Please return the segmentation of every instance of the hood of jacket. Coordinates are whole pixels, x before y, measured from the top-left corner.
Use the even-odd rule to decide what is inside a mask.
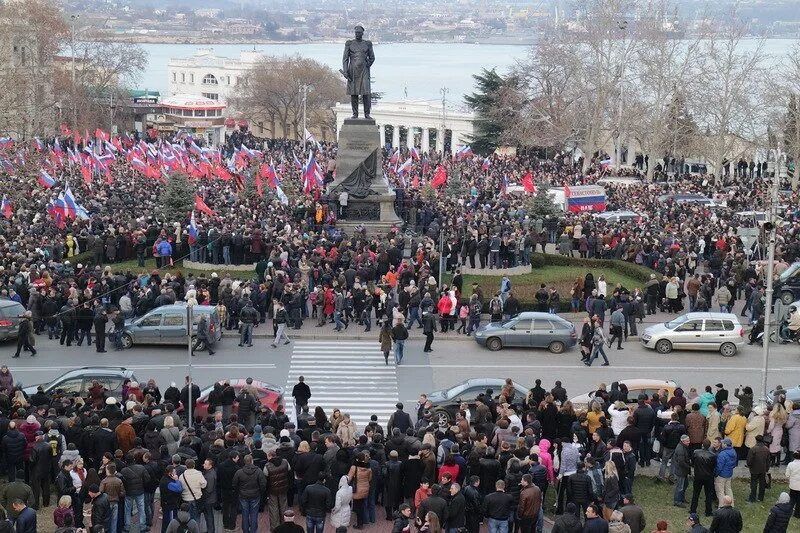
[[[178,521],[184,525],[188,524],[191,519],[189,512],[185,511],[179,510],[176,516]]]
[[[550,441],[547,439],[541,439],[538,444],[540,451],[541,452],[545,453],[549,452],[551,445]]]
[[[349,487],[349,479],[347,475],[342,475],[340,478],[338,487],[341,491],[344,487]]]

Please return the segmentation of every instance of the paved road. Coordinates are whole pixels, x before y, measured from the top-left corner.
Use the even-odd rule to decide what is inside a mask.
[[[291,344],[272,349],[267,338],[256,338],[253,348],[238,348],[235,339],[225,338],[217,347],[216,356],[201,354],[192,359],[194,380],[202,386],[218,379],[249,376],[290,388],[302,374],[326,409],[335,406],[352,410],[357,422],[365,422],[373,411],[384,421],[397,399],[407,403],[416,399],[419,393],[449,386],[471,377],[512,377],[522,384],[531,385],[537,377],[549,388],[556,379],[561,379],[571,396],[593,389],[598,383],[630,378],[674,379],[685,388],[722,382],[731,387],[744,383],[759,388],[762,361],[760,347],[747,346],[734,358],[724,358],[715,352],[677,352],[664,356],[645,349],[634,339],[624,343],[624,350],[608,349],[611,367],[581,365],[579,352],[574,349],[558,356],[543,350],[506,349],[500,352],[490,352],[457,334],[437,334],[431,355],[422,353],[422,342],[416,335],[407,343],[405,358],[399,367],[385,365],[373,332],[363,336],[351,329],[334,338],[295,338]],[[164,389],[171,380],[181,385],[188,370],[189,357],[184,347],[135,347],[127,351],[98,354],[85,347],[63,347],[40,336],[37,340],[38,356],[12,359],[15,343],[0,344],[0,361],[9,364],[16,379],[28,384],[47,382],[69,369],[86,365],[126,366],[134,370],[138,379],[155,378]],[[795,345],[773,345],[771,351],[769,385],[792,386],[800,383],[800,349]],[[371,403],[369,410],[360,407],[364,401]]]

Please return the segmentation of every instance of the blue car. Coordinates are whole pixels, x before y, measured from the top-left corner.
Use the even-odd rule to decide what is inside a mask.
[[[568,348],[575,346],[577,342],[577,333],[573,324],[557,315],[541,312],[523,312],[508,320],[501,322],[493,322],[479,328],[475,335],[475,339],[478,344],[494,351],[500,350],[504,347],[522,347],[547,348],[553,353],[562,353]]]

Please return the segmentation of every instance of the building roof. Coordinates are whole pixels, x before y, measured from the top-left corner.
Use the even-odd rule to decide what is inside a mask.
[[[161,105],[165,107],[192,109],[224,109],[226,106],[214,100],[205,97],[188,94],[175,94],[161,101]]]

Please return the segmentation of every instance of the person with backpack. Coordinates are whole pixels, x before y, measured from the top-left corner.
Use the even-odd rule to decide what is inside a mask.
[[[166,533],[200,533],[199,525],[196,520],[192,518],[189,511],[190,507],[189,503],[182,503],[175,517],[169,523],[166,529]]]
[[[394,342],[396,365],[400,365],[404,354],[403,351],[405,342],[408,338],[408,331],[405,325],[402,321],[398,321],[392,328],[392,338]]]
[[[472,332],[477,331],[480,325],[482,310],[482,304],[477,294],[473,293],[469,302],[470,311],[469,320],[469,325],[467,329],[467,336],[471,336]]]
[[[489,301],[490,321],[493,322],[497,322],[502,319],[503,307],[503,303],[500,297],[500,293],[496,293],[494,297]]]

